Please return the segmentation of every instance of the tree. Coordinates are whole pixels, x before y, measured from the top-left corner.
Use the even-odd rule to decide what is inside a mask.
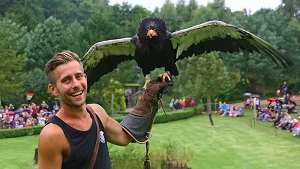
[[[31,101],[37,102],[41,102],[41,100],[45,100],[46,102],[50,102],[55,99],[48,91],[48,81],[46,80],[44,72],[40,68],[36,68],[34,69],[23,73],[22,78],[23,83],[24,81],[24,87],[27,93],[28,92],[32,92],[35,94],[32,100]]]
[[[178,65],[180,73],[177,80],[176,77],[177,85],[177,90],[185,96],[192,94],[198,98],[202,95],[206,95],[207,107],[207,111],[211,114],[211,98],[216,96],[222,93],[227,90],[234,88],[237,83],[238,83],[240,79],[240,75],[238,69],[230,69],[225,66],[222,60],[221,60],[216,52],[212,52],[212,53],[191,57],[179,62]]]
[[[172,32],[174,31],[179,30],[179,25],[177,17],[173,17],[178,15],[177,14],[174,4],[170,0],[166,0],[161,10],[157,15],[157,17],[159,17],[165,20],[168,26],[168,30]]]
[[[124,90],[121,83],[117,81],[112,80],[103,90],[103,97],[106,104],[111,105],[112,98],[113,96],[113,111],[124,111],[126,107]]]
[[[63,27],[61,21],[55,19],[55,18],[51,17],[44,21],[46,22],[39,24],[38,24],[36,28],[32,31],[26,34],[20,43],[21,45],[19,46],[24,46],[20,50],[21,53],[26,53],[27,58],[26,59],[26,66],[25,70],[30,70],[35,68],[39,68],[43,70],[46,63],[50,58],[54,56],[54,54],[64,49],[63,46],[64,41],[63,38]]]
[[[17,52],[14,48],[17,40],[19,40],[26,30],[26,28],[22,27],[11,21],[6,19],[2,19],[4,20],[0,20],[0,61],[1,59],[0,66],[1,73],[0,76],[0,94],[1,100],[9,102],[16,102],[19,100],[13,100],[14,96],[18,95],[20,96],[24,96],[24,92],[23,83],[20,77],[21,71],[24,65],[25,55],[17,54]]]
[[[15,0],[3,0],[0,2],[0,6],[4,8],[3,9],[2,12],[0,9],[0,14],[7,17],[8,18],[15,22],[20,24],[22,26],[27,26],[28,29],[31,30],[39,23],[43,21],[45,19],[44,16],[44,10],[42,6],[42,1],[38,0],[25,0],[21,1]]]
[[[291,20],[293,17],[299,20],[297,21],[300,21],[300,1],[298,0],[282,0],[282,4],[280,5],[279,10],[283,11],[284,14],[286,19],[289,20]]]

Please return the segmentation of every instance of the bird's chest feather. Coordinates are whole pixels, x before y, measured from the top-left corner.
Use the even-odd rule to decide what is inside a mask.
[[[174,55],[172,51],[172,47],[170,47],[170,42],[166,41],[161,48],[157,49],[158,48],[151,48],[151,46],[148,50],[144,50],[141,46],[137,46],[136,55],[137,62],[140,61],[140,62],[157,63],[161,63],[166,61],[174,57],[171,57]]]

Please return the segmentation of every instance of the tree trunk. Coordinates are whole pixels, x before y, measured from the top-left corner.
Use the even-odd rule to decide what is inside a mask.
[[[250,85],[251,94],[252,93],[256,93],[256,87],[257,81],[254,79],[249,79]]]
[[[213,127],[214,125],[212,118],[212,116],[211,112],[212,114],[211,107],[211,95],[209,91],[207,94],[207,110],[209,117],[210,122]]]

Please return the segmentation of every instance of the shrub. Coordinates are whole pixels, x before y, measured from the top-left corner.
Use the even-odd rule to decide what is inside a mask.
[[[35,127],[30,127],[15,129],[4,129],[0,130],[0,138],[12,138],[16,137],[27,136],[32,135],[39,134],[44,126],[33,126]]]

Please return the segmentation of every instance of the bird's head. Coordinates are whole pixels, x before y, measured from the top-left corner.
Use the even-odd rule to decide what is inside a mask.
[[[140,46],[141,48],[147,51],[150,51],[154,49],[157,50],[161,50],[163,46],[164,43],[164,39],[166,39],[168,34],[166,22],[163,20],[159,18],[144,18],[139,25],[138,32],[137,37],[138,35]]]
[[[144,18],[139,25],[138,32],[138,36],[144,38],[150,38],[160,37],[165,38],[167,33],[167,26],[164,20],[163,20],[159,18]]]

